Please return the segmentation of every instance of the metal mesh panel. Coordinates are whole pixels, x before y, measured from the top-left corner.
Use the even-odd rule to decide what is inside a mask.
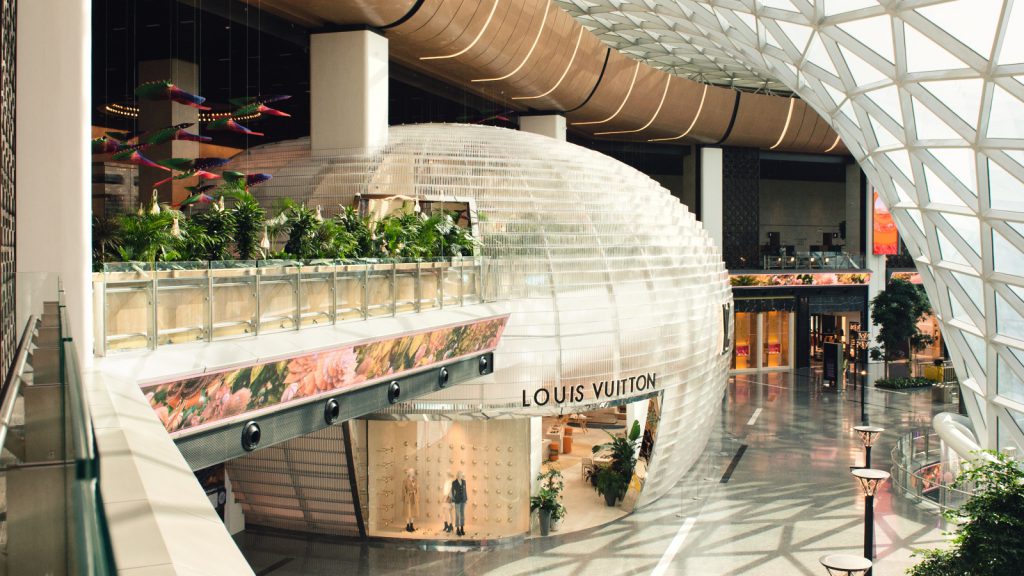
[[[2,0],[2,29],[0,33],[0,57],[3,63],[0,75],[0,332],[2,336],[0,359],[0,368],[6,376],[12,362],[16,347],[15,302],[15,124],[16,11],[17,0]]]

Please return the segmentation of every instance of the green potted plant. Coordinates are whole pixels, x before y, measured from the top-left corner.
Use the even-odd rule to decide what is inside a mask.
[[[872,360],[884,360],[886,378],[904,374],[890,374],[890,362],[907,357],[912,361],[914,351],[932,343],[932,338],[921,332],[917,325],[920,318],[931,310],[927,296],[922,288],[902,280],[892,279],[885,290],[879,293],[871,302],[871,316],[873,324],[880,326],[877,339],[881,346],[871,348],[870,353]]]
[[[620,472],[615,470],[611,467],[601,467],[596,474],[596,488],[599,494],[603,495],[607,506],[615,506],[617,501],[623,497],[628,489],[629,481]]]
[[[924,557],[921,562],[906,572],[912,576],[1007,576],[1019,574],[1024,561],[1024,468],[1021,463],[997,452],[989,452],[995,459],[980,464],[976,461],[961,472],[952,486],[958,488],[973,487],[974,495],[962,507],[943,513],[948,521],[958,523],[950,549],[918,550],[914,555]]]
[[[606,503],[610,506],[614,506],[616,501],[624,497],[632,478],[637,456],[637,446],[641,433],[641,429],[638,421],[635,419],[628,434],[623,437],[613,435],[606,431],[611,439],[608,443],[594,445],[591,450],[595,454],[604,451],[611,452],[611,462],[609,466],[599,469],[596,475],[596,487],[599,493],[605,497]]]
[[[563,478],[559,470],[554,468],[549,468],[546,472],[540,473],[536,478],[540,483],[540,488],[537,494],[530,498],[530,511],[539,511],[540,527],[542,536],[547,536],[550,532],[553,520],[560,519],[565,516],[565,510],[561,503],[562,492],[564,487]]]

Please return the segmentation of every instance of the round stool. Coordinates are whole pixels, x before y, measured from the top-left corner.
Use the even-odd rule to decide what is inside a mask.
[[[549,461],[557,461],[559,458],[559,451],[560,447],[559,443],[556,442],[549,445]]]
[[[827,569],[830,575],[835,576],[855,576],[863,574],[868,570],[872,568],[872,561],[864,557],[846,554],[828,554],[819,558],[819,562]]]

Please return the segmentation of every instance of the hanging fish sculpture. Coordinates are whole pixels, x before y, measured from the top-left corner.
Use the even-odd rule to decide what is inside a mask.
[[[173,207],[179,209],[197,203],[201,203],[208,204],[214,201],[213,197],[204,193],[198,193],[192,195]],[[196,187],[188,187],[188,189],[194,188]],[[212,185],[208,187],[212,187]]]
[[[194,159],[182,158],[173,158],[165,160],[161,160],[159,164],[169,169],[179,172],[180,173],[155,183],[154,186],[159,186],[171,180],[178,180],[197,177],[203,180],[208,180],[220,178],[221,177],[208,171],[217,168],[229,162],[229,158],[222,158],[203,157]]]
[[[224,171],[222,174],[223,179],[229,184],[234,184],[239,182],[243,182],[246,189],[248,188],[270,180],[272,175],[264,173],[245,174],[241,172],[231,171]]]
[[[212,122],[207,125],[207,130],[215,130],[230,131],[253,136],[262,136],[265,134],[253,131],[243,126],[231,118],[222,118]]]
[[[216,185],[212,184],[198,185],[185,187],[185,190],[189,191],[190,195],[195,195],[207,192],[207,191],[216,187]]]
[[[124,149],[125,145],[120,140],[106,136],[104,136],[91,140],[91,148],[92,154],[105,154],[116,153]]]
[[[169,171],[170,169],[160,164],[156,163],[142,155],[139,150],[146,147],[146,145],[137,145],[127,147],[116,153],[112,156],[112,160],[119,161],[128,162],[132,164],[154,168]]]
[[[267,96],[259,96],[248,98],[238,98],[230,100],[231,105],[239,106],[236,110],[232,112],[232,117],[237,118],[258,114],[286,117],[290,117],[290,114],[265,106],[268,103],[290,99],[292,96],[284,95],[269,95]]]
[[[195,108],[202,110],[210,110],[210,108],[201,104],[207,99],[201,96],[192,94],[181,89],[176,86],[169,80],[158,80],[144,83],[138,86],[135,91],[136,96],[143,99],[152,101],[165,100],[169,100]]]
[[[184,141],[207,142],[213,141],[211,137],[207,137],[185,131],[194,124],[192,123],[184,123],[146,132],[138,136],[138,142],[146,144],[155,145],[161,144],[173,140]]]

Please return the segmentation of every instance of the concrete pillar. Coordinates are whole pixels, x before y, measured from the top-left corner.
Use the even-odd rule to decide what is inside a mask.
[[[704,229],[708,231],[718,248],[723,251],[723,148],[703,147],[700,150],[700,192],[701,219]]]
[[[198,89],[198,66],[194,63],[173,59],[146,61],[139,63],[139,83],[168,80],[183,90],[195,94]],[[198,124],[198,109],[167,100],[153,101],[141,100],[138,124],[140,130],[147,131],[183,123]],[[144,149],[143,154],[148,158],[155,161],[173,158],[199,158],[199,143],[190,141],[171,141]],[[140,165],[139,170],[139,200],[144,207],[151,201],[154,184],[170,175],[167,171]],[[164,203],[178,203],[189,196],[185,187],[194,184],[194,179],[183,179],[162,185],[159,189],[159,200]],[[193,126],[190,131],[195,131],[198,126]]]
[[[544,115],[538,115],[520,116],[520,131],[527,132],[547,136],[562,141],[566,141],[566,120],[563,114],[546,114]]]
[[[846,165],[845,192],[845,205],[846,237],[843,241],[846,253],[861,253],[860,244],[863,232],[863,223],[861,218],[863,195],[861,180],[861,171],[859,165],[854,162]],[[868,252],[871,246],[866,246]]]
[[[90,142],[91,136],[91,2],[87,0],[34,0],[19,3],[17,15],[16,160],[16,246],[18,306],[36,304],[56,296],[54,279],[43,280],[39,273],[53,273],[60,276],[66,293],[67,315],[81,363],[88,366],[92,358],[91,240]]]
[[[322,151],[349,148],[381,147],[387,143],[388,131],[388,40],[377,32],[365,30],[311,34],[310,54],[311,144],[313,151]]]

